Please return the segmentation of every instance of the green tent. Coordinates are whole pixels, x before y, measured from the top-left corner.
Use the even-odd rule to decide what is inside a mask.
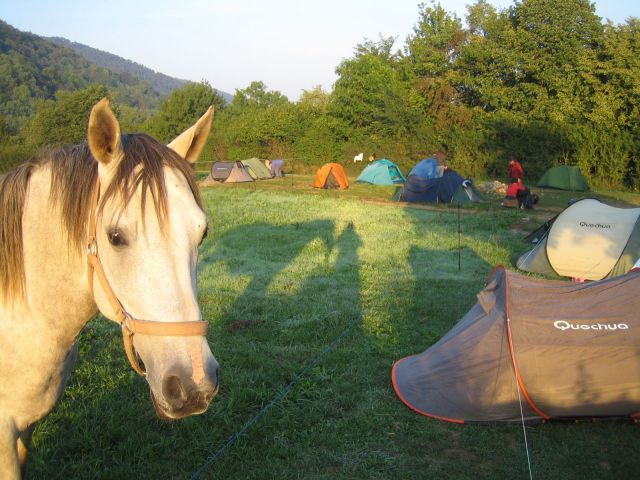
[[[270,169],[267,168],[263,161],[254,157],[246,160],[242,160],[242,164],[246,167],[249,173],[254,180],[271,179],[272,177]]]
[[[537,184],[538,187],[544,187],[574,191],[585,191],[590,189],[585,179],[577,166],[562,165],[558,165],[546,171]]]
[[[485,201],[484,197],[471,180],[465,180],[455,191],[452,198],[451,203],[454,204],[482,203],[486,202]]]

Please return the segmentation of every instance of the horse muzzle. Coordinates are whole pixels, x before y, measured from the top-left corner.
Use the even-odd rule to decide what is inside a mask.
[[[163,419],[172,420],[203,413],[207,410],[209,405],[218,392],[219,369],[216,364],[213,373],[197,384],[187,375],[181,375],[176,372],[169,372],[162,378],[160,391],[158,396],[151,387],[151,397],[158,416]]]

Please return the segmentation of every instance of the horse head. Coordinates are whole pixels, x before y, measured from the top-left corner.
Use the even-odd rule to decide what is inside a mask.
[[[89,269],[88,282],[99,310],[107,317],[121,324],[130,362],[147,379],[155,408],[160,417],[174,419],[204,412],[218,391],[218,365],[208,345],[197,299],[196,274],[198,247],[207,232],[207,220],[190,170],[204,146],[213,119],[211,108],[191,127],[166,146],[146,135],[123,135],[107,100],[103,99],[92,110],[89,121],[88,142],[90,150],[97,163],[97,180],[90,222]]]

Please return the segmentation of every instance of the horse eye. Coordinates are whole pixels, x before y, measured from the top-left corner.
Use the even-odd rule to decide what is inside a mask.
[[[109,241],[111,245],[116,247],[121,246],[125,246],[127,243],[122,233],[116,230],[110,230],[107,234],[108,241]]]

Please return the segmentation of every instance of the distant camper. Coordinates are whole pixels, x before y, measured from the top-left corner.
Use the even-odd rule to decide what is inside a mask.
[[[522,180],[524,175],[524,170],[522,166],[519,161],[512,157],[509,161],[508,166],[508,177],[512,183],[520,179]]]
[[[285,160],[281,159],[277,159],[272,161],[265,160],[265,165],[271,170],[271,174],[275,177],[284,177],[284,172]]]

